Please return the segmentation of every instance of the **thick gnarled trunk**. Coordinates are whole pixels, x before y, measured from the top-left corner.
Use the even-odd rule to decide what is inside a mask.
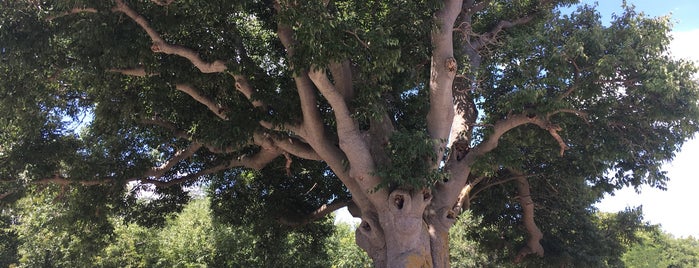
[[[435,212],[430,207],[432,194],[429,190],[417,191],[394,190],[386,201],[386,211],[382,213],[367,213],[363,218],[362,223],[356,232],[357,244],[367,252],[374,262],[375,267],[449,267],[448,240],[448,230],[451,225],[451,221],[442,221],[439,213]]]

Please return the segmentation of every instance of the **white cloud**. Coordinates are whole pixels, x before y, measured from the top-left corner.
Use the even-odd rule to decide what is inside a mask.
[[[673,39],[669,46],[669,48],[673,56],[680,58],[689,59],[694,61],[699,62],[699,29],[690,30],[690,31],[672,32]]]

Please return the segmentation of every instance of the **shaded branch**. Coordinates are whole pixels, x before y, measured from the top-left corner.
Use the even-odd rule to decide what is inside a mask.
[[[142,77],[155,76],[159,74],[155,73],[147,73],[144,68],[140,68],[122,69],[116,69],[112,68],[114,69],[109,69],[106,71],[111,72],[119,73],[121,74],[131,76]]]
[[[518,176],[507,177],[509,178],[498,179],[494,181],[476,188],[474,187],[473,193],[469,196],[469,201],[473,200],[474,199],[478,196],[478,194],[491,187],[498,185],[504,184],[513,181],[533,177],[536,175],[516,175]]]
[[[146,178],[134,179],[144,183],[149,183],[159,187],[168,187],[186,182],[195,180],[203,176],[211,174],[236,167],[245,167],[260,170],[277,157],[281,155],[281,152],[263,149],[251,156],[242,156],[231,160],[227,163],[205,169],[198,172],[174,179],[166,181]]]
[[[126,15],[139,25],[147,34],[151,39],[153,43],[151,50],[156,53],[162,53],[175,55],[183,57],[187,59],[203,73],[215,73],[224,72],[227,68],[224,62],[219,60],[212,62],[213,63],[205,62],[199,55],[199,54],[188,48],[176,45],[168,44],[160,35],[157,31],[151,27],[146,19],[135,11],[125,4],[123,0],[116,0],[116,5],[112,10],[116,12],[120,12]]]
[[[341,62],[334,62],[329,65],[329,69],[333,79],[335,87],[337,90],[344,98],[347,103],[354,99],[355,93],[352,83],[352,76],[351,63],[349,60],[345,60]]]
[[[312,222],[316,220],[324,217],[337,210],[347,206],[353,202],[350,200],[337,200],[329,204],[325,204],[309,214],[298,220],[294,220],[289,218],[283,217],[278,218],[278,220],[281,224],[286,225],[292,227],[298,227]]]
[[[194,141],[190,134],[185,131],[178,128],[173,123],[163,120],[159,118],[144,118],[139,121],[143,124],[150,125],[154,125],[162,127],[172,132],[176,138],[186,139],[187,140]],[[223,148],[215,146],[208,144],[202,143],[210,152],[220,154],[225,154],[234,152],[241,148],[237,147],[227,147]]]
[[[298,139],[292,137],[282,138],[276,138],[272,137],[274,143],[278,148],[291,154],[304,159],[320,161],[323,160],[318,154],[311,146],[304,142]]]
[[[8,196],[12,195],[13,194],[17,192],[15,191],[10,191],[0,194],[0,200],[1,200],[7,197]]]
[[[515,258],[514,262],[517,263],[521,262],[527,255],[534,254],[540,257],[544,257],[544,250],[539,241],[543,238],[543,234],[535,223],[534,212],[535,207],[531,195],[530,186],[525,176],[517,176],[518,200],[522,208],[522,218],[523,224],[528,234],[526,245],[518,253]]]
[[[158,177],[162,176],[174,166],[182,160],[190,157],[203,146],[201,143],[194,142],[185,149],[179,151],[174,154],[172,158],[171,158],[160,166],[154,167],[147,171],[144,175],[146,177]]]
[[[503,30],[517,26],[525,24],[531,21],[534,17],[531,15],[518,18],[512,21],[504,20],[500,21],[494,28],[487,32],[483,34],[477,34],[478,38],[476,42],[471,42],[471,46],[476,50],[478,50],[488,45],[493,44],[497,40],[498,36]]]
[[[228,120],[228,116],[224,113],[229,109],[217,103],[211,99],[203,95],[200,91],[189,85],[185,84],[177,84],[176,89],[181,91],[187,94],[200,103],[208,107],[210,111],[211,111],[220,118],[224,120]]]

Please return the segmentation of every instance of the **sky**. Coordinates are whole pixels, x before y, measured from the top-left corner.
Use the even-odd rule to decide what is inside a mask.
[[[662,229],[672,234],[676,237],[685,237],[692,236],[699,239],[699,210],[694,205],[699,198],[699,172],[693,169],[699,162],[699,139],[694,139],[685,143],[673,161],[664,165],[670,179],[667,185],[667,192],[649,187],[640,187],[641,193],[637,194],[633,188],[622,189],[613,196],[607,196],[595,206],[602,212],[615,212],[623,210],[627,207],[643,206],[644,219],[652,224],[660,224]],[[699,63],[699,51],[696,46],[699,42],[699,0],[626,0],[626,4],[635,6],[637,11],[653,17],[670,15],[673,23],[673,40],[670,46],[671,54],[676,57],[694,60]],[[602,16],[603,22],[609,22],[613,14],[622,14],[622,0],[599,0],[597,9]],[[359,219],[353,219],[345,209],[338,212],[336,221],[340,221],[357,223]],[[582,0],[583,4],[593,5],[598,1]]]

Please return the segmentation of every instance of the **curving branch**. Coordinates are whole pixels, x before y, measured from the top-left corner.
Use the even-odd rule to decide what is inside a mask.
[[[498,146],[499,140],[505,133],[517,127],[527,124],[536,124],[544,121],[537,117],[531,117],[525,114],[515,114],[498,121],[492,127],[492,132],[488,137],[475,147],[469,150],[467,154],[459,161],[456,157],[448,159],[445,168],[447,172],[454,175],[448,181],[438,185],[440,191],[444,191],[442,195],[436,196],[433,202],[442,206],[448,206],[450,207],[455,205],[459,196],[461,190],[465,187],[468,176],[462,174],[469,174],[471,165],[475,162],[477,158],[493,150]]]
[[[517,184],[518,194],[517,198],[522,208],[522,220],[525,228],[529,235],[528,236],[526,244],[518,253],[515,258],[514,262],[517,263],[521,262],[526,255],[534,254],[540,257],[544,257],[544,250],[540,242],[543,238],[543,234],[535,223],[534,214],[534,209],[535,209],[533,200],[531,196],[530,186],[526,177],[527,176],[517,176]]]
[[[320,161],[323,160],[318,154],[311,146],[304,142],[298,139],[291,137],[285,138],[272,138],[275,145],[280,149],[293,155],[304,159]]]
[[[320,207],[307,215],[305,215],[302,219],[294,220],[289,218],[281,217],[277,219],[281,224],[292,227],[297,227],[302,226],[309,223],[326,216],[335,211],[351,204],[353,202],[350,200],[336,200],[329,204],[325,204]]]
[[[147,178],[133,179],[145,183],[149,183],[159,187],[168,187],[186,182],[195,180],[200,177],[236,167],[245,167],[259,170],[261,169],[276,158],[281,155],[281,152],[277,151],[263,149],[251,156],[243,156],[233,159],[227,163],[205,169],[198,172],[174,179],[164,181],[152,178]]]
[[[309,76],[331,106],[335,115],[340,148],[345,152],[350,163],[352,170],[361,170],[364,174],[356,174],[351,176],[360,176],[366,179],[376,177],[370,174],[375,171],[375,167],[368,145],[365,140],[361,137],[361,133],[356,122],[352,117],[344,97],[335,87],[323,70],[314,70],[309,72]],[[372,188],[381,181],[370,181],[367,183],[372,183]]]
[[[228,120],[226,113],[229,109],[217,103],[211,99],[203,95],[200,91],[189,85],[185,84],[176,84],[176,89],[181,91],[187,94],[200,103],[206,106],[216,115],[220,118],[224,120]]]
[[[241,92],[248,100],[250,100],[254,107],[260,108],[264,108],[265,106],[263,102],[259,100],[253,100],[253,95],[255,91],[245,76],[237,74],[231,74],[235,81],[235,86],[237,91]]]
[[[361,187],[358,182],[363,177],[355,177],[351,176],[346,167],[347,155],[339,148],[326,136],[325,127],[318,109],[315,89],[313,83],[306,72],[296,70],[293,77],[300,99],[300,105],[302,113],[303,122],[296,133],[309,143],[309,144],[328,165],[348,189],[352,193],[354,202],[359,206],[365,208],[373,207],[367,196],[367,190],[370,188]],[[287,52],[287,58],[293,58],[294,54],[294,47],[296,42],[293,37],[293,31],[288,25],[278,24],[277,35]],[[280,1],[275,1],[275,9],[279,12],[283,12]],[[291,69],[295,68],[292,64]],[[374,197],[379,195],[372,194]]]
[[[154,167],[147,171],[144,175],[146,177],[161,177],[174,166],[182,160],[190,157],[203,146],[201,143],[194,142],[185,149],[179,151],[174,154],[172,158],[171,158],[160,166]]]
[[[156,53],[162,53],[175,55],[183,57],[187,59],[203,73],[217,73],[224,72],[227,68],[224,62],[219,60],[210,63],[203,60],[199,55],[199,54],[188,48],[176,45],[169,44],[161,37],[159,33],[152,28],[146,19],[131,8],[125,4],[123,0],[116,0],[116,5],[112,10],[115,12],[120,12],[126,15],[139,25],[147,34],[151,39],[153,43],[151,50]]]

